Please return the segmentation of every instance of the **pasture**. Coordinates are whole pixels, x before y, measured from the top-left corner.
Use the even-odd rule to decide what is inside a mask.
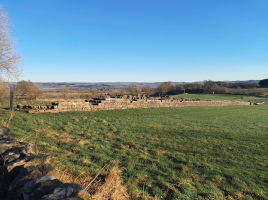
[[[86,177],[93,177],[100,173],[95,182],[104,181],[107,170],[118,165],[123,171],[121,177],[133,199],[149,199],[153,198],[164,199],[268,199],[268,111],[268,99],[253,97],[230,95],[222,95],[188,94],[178,96],[178,98],[197,98],[207,100],[220,100],[265,101],[266,104],[255,106],[200,107],[139,109],[117,110],[86,112],[69,112],[54,114],[32,114],[16,111],[10,119],[10,112],[1,110],[1,116],[0,123],[9,127],[14,135],[21,139],[37,144],[40,153],[52,154],[56,159],[56,165],[77,177],[76,181],[82,184]]]

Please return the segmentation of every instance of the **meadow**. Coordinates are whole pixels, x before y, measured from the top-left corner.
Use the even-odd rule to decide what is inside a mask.
[[[84,177],[94,177],[98,175],[95,182],[100,182],[104,181],[107,171],[117,165],[122,171],[121,177],[132,199],[246,199],[268,199],[268,118],[268,98],[261,98],[236,95],[188,94],[176,96],[179,98],[195,98],[207,100],[235,100],[261,102],[266,102],[266,104],[255,106],[200,107],[170,108],[138,109],[100,111],[90,112],[67,112],[55,114],[44,113],[40,114],[30,114],[19,111],[14,112],[11,119],[9,111],[2,109],[0,123],[9,127],[15,136],[25,141],[36,143],[40,152],[53,155],[56,160],[56,165],[77,177],[77,181],[83,184]],[[8,107],[3,104],[2,108]]]

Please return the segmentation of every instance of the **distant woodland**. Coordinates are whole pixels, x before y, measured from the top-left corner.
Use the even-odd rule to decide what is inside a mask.
[[[182,82],[155,82],[151,83],[141,82],[110,82],[88,83],[53,82],[47,83],[27,81],[21,81],[16,83],[15,92],[15,96],[17,100],[41,100],[54,101],[70,99],[89,99],[108,94],[113,97],[117,95],[127,94],[136,95],[141,94],[153,97],[159,97],[165,95],[175,95],[188,93],[191,94],[229,94],[244,95],[268,97],[268,90],[267,79],[262,80],[236,81],[231,82],[215,81],[208,80],[201,82],[186,83]],[[9,99],[9,83],[1,82],[0,99]]]

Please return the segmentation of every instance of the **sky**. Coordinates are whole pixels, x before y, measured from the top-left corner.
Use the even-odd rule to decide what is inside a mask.
[[[268,78],[268,0],[262,0],[22,0],[0,0],[0,2],[11,18],[13,35],[18,42],[17,51],[24,57],[23,64],[23,76],[19,79],[37,82],[161,82],[165,81],[184,82],[190,82],[208,80],[218,81],[257,80]]]

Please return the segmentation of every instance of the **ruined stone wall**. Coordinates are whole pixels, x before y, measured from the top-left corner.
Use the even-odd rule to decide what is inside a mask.
[[[251,102],[231,101],[211,101],[191,100],[185,101],[187,100],[173,100],[167,99],[163,100],[149,99],[138,99],[134,100],[122,98],[107,98],[107,99],[91,102],[90,101],[84,102],[64,102],[54,103],[50,106],[44,106],[36,108],[37,107],[30,107],[28,110],[29,113],[52,112],[75,111],[85,111],[108,110],[118,109],[141,108],[149,108],[170,107],[179,107],[202,106],[220,106],[243,105],[251,105]]]
[[[52,164],[52,160],[51,156],[38,154],[34,145],[21,142],[15,140],[13,135],[9,134],[9,129],[4,127],[0,127],[0,199],[3,200],[58,200],[73,200],[90,199],[90,195],[85,191],[83,190],[82,186],[72,183],[63,183],[53,176],[57,173]]]

